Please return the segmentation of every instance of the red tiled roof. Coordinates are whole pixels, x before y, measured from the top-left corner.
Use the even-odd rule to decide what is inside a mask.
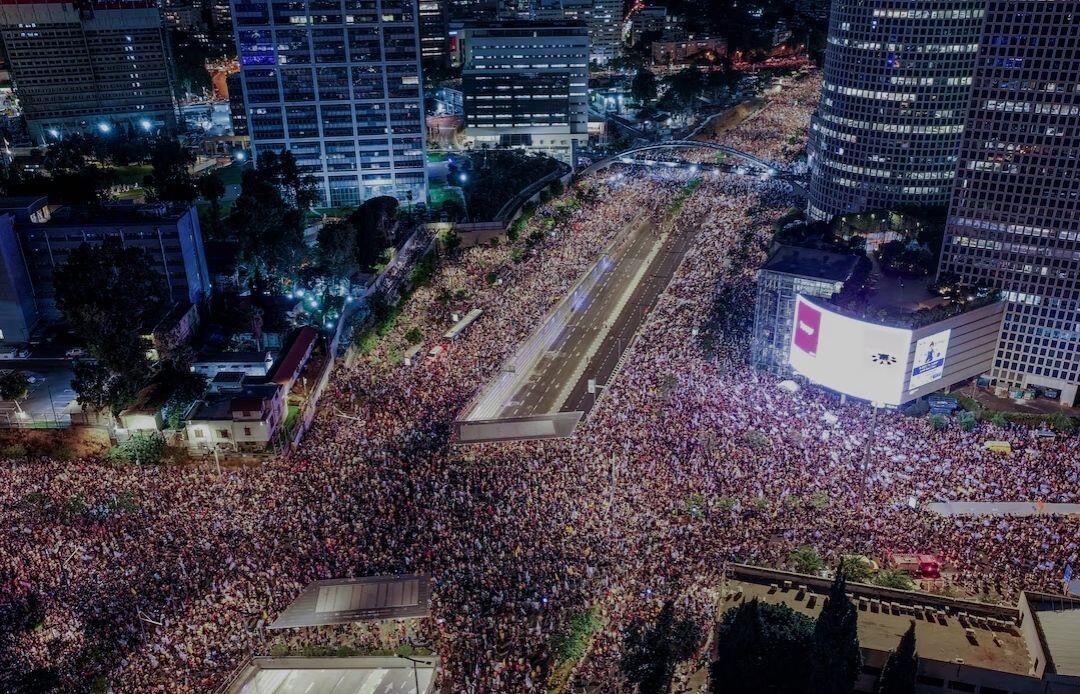
[[[289,385],[317,337],[317,331],[309,326],[304,326],[297,334],[286,354],[278,361],[273,370],[270,381],[282,385]]]

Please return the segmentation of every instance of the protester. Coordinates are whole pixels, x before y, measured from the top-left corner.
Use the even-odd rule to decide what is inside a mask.
[[[669,220],[672,204],[693,173],[674,168],[661,171],[619,165],[578,184],[523,225],[524,244],[473,247],[444,260],[431,285],[418,290],[374,352],[333,374],[316,423],[298,451],[256,466],[224,468],[222,475],[187,467],[112,467],[97,461],[12,460],[0,467],[0,606],[35,615],[35,628],[0,627],[12,672],[51,667],[68,690],[85,689],[100,674],[118,692],[208,692],[222,683],[246,655],[309,645],[365,651],[408,645],[427,647],[442,657],[438,682],[456,692],[539,692],[548,679],[553,641],[574,615],[594,606],[606,622],[574,679],[618,688],[622,630],[634,617],[652,617],[667,597],[704,626],[713,618],[714,595],[726,560],[783,566],[793,548],[811,544],[829,564],[848,551],[880,558],[889,550],[931,552],[943,557],[953,590],[1013,599],[1021,588],[1054,588],[1064,566],[1077,560],[1080,523],[1073,517],[938,517],[924,507],[937,500],[1077,500],[1077,438],[1033,443],[1025,430],[981,424],[972,431],[932,431],[926,421],[879,413],[868,468],[863,462],[872,419],[867,409],[808,389],[791,395],[748,366],[745,318],[752,309],[754,273],[764,256],[773,221],[797,201],[785,183],[711,172]],[[454,446],[450,425],[469,401],[626,224],[643,216],[695,230],[695,242],[627,354],[621,370],[572,439]],[[312,580],[412,571],[433,576],[432,618],[413,623],[361,624],[274,633],[265,628]],[[803,147],[815,77],[768,96],[764,111],[724,134],[725,142],[777,163],[790,163]],[[475,307],[484,313],[456,342],[440,341],[453,316]],[[421,356],[410,366],[401,362],[412,328],[423,334]],[[1004,456],[981,448],[987,438],[1010,441],[1016,453]]]

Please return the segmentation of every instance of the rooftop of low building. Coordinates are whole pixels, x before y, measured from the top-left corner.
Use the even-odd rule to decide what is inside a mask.
[[[893,650],[913,620],[920,658],[957,663],[1027,676],[1032,671],[1032,659],[1028,647],[1016,622],[1020,611],[1014,607],[993,605],[915,591],[905,591],[849,582],[846,591],[858,609],[858,630],[860,647],[883,652]],[[756,598],[765,603],[784,604],[798,612],[814,618],[819,615],[832,580],[787,572],[730,564],[725,608]]]
[[[241,409],[248,411],[258,410],[263,401],[274,397],[281,386],[275,384],[255,384],[242,386],[238,391],[220,394],[210,394],[198,402],[190,409],[185,418],[190,421],[225,420],[232,420],[234,411]],[[253,403],[259,407],[250,407]],[[241,403],[243,407],[236,406]]]

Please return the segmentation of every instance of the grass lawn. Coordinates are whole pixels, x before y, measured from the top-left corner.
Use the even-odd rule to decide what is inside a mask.
[[[124,191],[116,194],[115,197],[118,200],[140,200],[145,198],[146,192],[140,187]]]
[[[449,154],[445,152],[427,152],[427,162],[433,163],[447,161],[449,157]]]
[[[287,415],[284,422],[284,429],[290,436],[295,427],[300,411],[300,405],[288,405],[287,410]]]
[[[463,206],[466,204],[461,189],[457,187],[445,186],[433,186],[429,188],[429,204],[433,207],[437,207],[443,204],[446,200],[455,199]]]
[[[115,174],[117,182],[121,184],[141,184],[147,175],[152,174],[152,167],[148,164],[135,164],[131,165],[109,167],[109,170]]]
[[[228,166],[214,169],[214,172],[226,186],[231,185],[238,185],[241,183],[242,173],[247,163],[235,163]]]

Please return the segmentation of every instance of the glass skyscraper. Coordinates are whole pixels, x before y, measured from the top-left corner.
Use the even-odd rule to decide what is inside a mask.
[[[324,205],[353,206],[372,196],[391,195],[406,203],[426,200],[425,139],[417,7],[415,0],[233,0],[233,13],[251,143],[256,161],[260,152],[291,150],[300,165],[320,184]]]
[[[1062,403],[1074,403],[1080,378],[1080,2],[1021,2],[993,0],[986,4],[987,16],[976,65],[940,267],[941,272],[957,273],[966,283],[986,282],[1002,290],[1008,302],[992,373],[996,385],[1011,389],[1038,386],[1060,391]]]
[[[814,219],[830,219],[833,215],[914,205],[945,205],[949,198],[985,5],[981,0],[918,0],[900,5],[890,0],[834,0],[831,9],[821,102],[811,124],[808,160],[811,173],[808,213]]]

